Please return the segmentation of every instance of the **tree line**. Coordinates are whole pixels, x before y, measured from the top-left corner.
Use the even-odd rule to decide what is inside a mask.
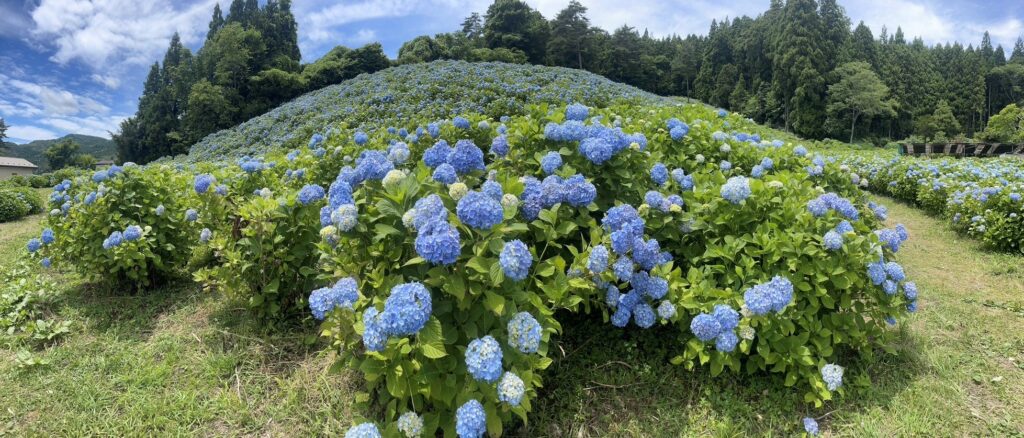
[[[120,133],[113,134],[120,160],[145,163],[163,156],[187,153],[190,146],[212,132],[230,127],[269,110],[303,93],[368,72],[373,72],[391,65],[379,43],[353,50],[339,45],[313,63],[302,64],[297,35],[297,24],[291,10],[291,0],[270,0],[261,8],[257,0],[233,0],[225,16],[218,3],[214,9],[204,44],[195,54],[182,44],[177,33],[173,36],[162,62],[154,63],[147,76],[137,113],[120,124]]]
[[[353,50],[339,45],[314,63],[302,65],[290,0],[270,0],[261,8],[256,0],[233,0],[226,16],[215,6],[204,45],[194,54],[174,36],[163,60],[150,68],[137,114],[123,122],[115,138],[121,159],[143,163],[167,155],[186,153],[191,145],[209,133],[235,125],[303,93],[393,65],[447,59],[542,64],[587,70],[658,94],[693,97],[810,138],[860,138],[878,143],[913,136],[928,139],[974,136],[984,129],[988,120],[1013,102],[1024,107],[1024,41],[1018,39],[1008,59],[1002,46],[993,47],[987,31],[978,47],[958,43],[927,46],[920,37],[908,41],[900,28],[891,34],[883,27],[878,37],[862,22],[852,29],[850,20],[837,0],[772,0],[767,10],[753,18],[746,16],[712,22],[707,35],[654,37],[626,24],[610,33],[590,24],[585,6],[574,0],[550,20],[521,0],[495,0],[482,15],[474,12],[453,32],[417,37],[401,45],[396,61],[389,61],[377,43]]]
[[[899,139],[914,135],[930,139],[938,137],[973,136],[984,128],[989,118],[1008,105],[1024,101],[1024,40],[1018,39],[1008,59],[1002,46],[994,47],[987,31],[977,47],[958,43],[927,46],[920,37],[909,41],[899,27],[891,34],[884,26],[877,38],[862,21],[851,31],[851,21],[837,0],[772,0],[768,10],[757,16],[712,21],[707,35],[667,36],[658,39],[625,24],[611,33],[590,24],[585,6],[573,0],[550,21],[521,0],[496,0],[483,15],[470,14],[459,31],[415,38],[401,47],[397,63],[423,62],[439,59],[485,60],[490,58],[584,69],[658,94],[694,97],[707,103],[743,113],[758,122],[783,127],[808,138],[843,137],[858,133],[870,140]],[[879,98],[864,111],[851,111],[849,107],[859,102],[849,96],[860,91]],[[855,77],[861,88],[850,88],[851,82],[834,90],[845,92],[846,104],[828,92],[844,79]]]

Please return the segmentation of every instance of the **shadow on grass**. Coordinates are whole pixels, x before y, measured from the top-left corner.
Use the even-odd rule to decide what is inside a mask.
[[[880,354],[870,361],[850,357],[846,362],[846,396],[819,409],[803,402],[803,390],[797,386],[785,388],[783,375],[763,373],[751,375],[726,372],[714,378],[706,366],[691,371],[670,364],[668,360],[682,350],[673,329],[621,330],[601,321],[599,316],[559,315],[567,332],[551,345],[550,356],[556,360],[543,376],[545,385],[533,407],[529,425],[516,425],[511,431],[513,436],[679,436],[702,435],[729,436],[756,436],[802,432],[801,418],[808,416],[818,417],[830,411],[868,410],[889,405],[891,399],[905,389],[926,366],[916,352],[916,342],[902,330],[896,338],[897,355]],[[869,387],[856,388],[855,377],[862,373],[873,382]],[[824,430],[830,420],[826,417],[819,420]]]
[[[127,287],[104,283],[88,283],[75,280],[73,275],[66,275],[61,281],[72,282],[63,295],[62,304],[74,312],[75,318],[87,323],[91,330],[117,336],[118,338],[144,341],[152,334],[156,323],[160,316],[173,313],[195,302],[201,292],[195,284],[184,278],[174,278],[152,288],[137,292],[133,292]]]

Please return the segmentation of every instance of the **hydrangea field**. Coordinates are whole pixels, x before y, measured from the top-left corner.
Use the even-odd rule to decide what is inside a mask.
[[[317,322],[324,347],[334,353],[335,367],[361,373],[365,385],[353,397],[368,408],[345,436],[496,436],[516,422],[526,422],[552,362],[551,338],[575,329],[558,318],[568,312],[588,314],[622,330],[656,330],[677,341],[671,364],[722,373],[779,374],[813,409],[844,393],[846,361],[887,351],[898,320],[917,309],[918,288],[893,257],[909,236],[905,227],[883,228],[884,207],[869,204],[857,184],[887,185],[884,168],[867,161],[828,159],[802,145],[749,133],[746,120],[722,110],[660,98],[569,70],[489,64],[437,63],[388,70],[315,92],[239,127],[206,138],[187,159],[141,166],[127,164],[60,182],[50,196],[45,231],[26,246],[42,264],[142,290],[185,270],[204,287],[241,301],[260,320],[311,319]],[[949,162],[933,181],[947,181],[954,199],[953,175],[979,174],[973,183],[994,202],[1011,206],[1009,187],[988,194],[989,182],[1014,171],[1007,167],[959,168]],[[985,204],[971,194],[960,216],[964,217]],[[794,419],[816,435],[815,419]],[[926,166],[907,165],[905,172],[931,173]]]
[[[1024,251],[1024,160],[996,158],[979,159],[897,157],[894,154],[871,152],[847,152],[839,158],[862,178],[861,185],[869,190],[909,202],[935,215],[941,216],[957,231],[983,241],[986,245],[999,250],[1017,253]]]

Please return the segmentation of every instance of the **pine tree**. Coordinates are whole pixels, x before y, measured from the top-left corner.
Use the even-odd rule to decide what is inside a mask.
[[[785,125],[798,134],[813,137],[819,135],[824,121],[824,102],[825,86],[821,69],[826,63],[824,59],[821,21],[817,11],[817,3],[813,0],[790,0],[783,9],[782,25],[776,45],[777,58],[773,61],[773,88],[778,98],[785,106]]]
[[[479,13],[474,12],[462,22],[462,34],[471,40],[477,40],[483,37],[483,20]]]
[[[572,0],[556,17],[551,23],[551,38],[548,43],[547,51],[549,58],[554,65],[575,67],[580,69],[584,69],[584,52],[589,50],[590,23],[586,16],[587,8],[575,0]]]
[[[1020,64],[1024,64],[1024,38],[1020,37],[1019,36],[1015,44],[1009,60],[1010,63]]]
[[[531,63],[540,64],[544,62],[546,48],[549,35],[548,23],[539,12],[535,10],[522,0],[496,0],[487,10],[483,32],[484,38],[488,48],[501,48],[515,49],[524,52]]]
[[[214,8],[214,12],[208,27],[208,32],[206,38],[207,42],[223,27],[225,23],[219,3],[217,3]]]

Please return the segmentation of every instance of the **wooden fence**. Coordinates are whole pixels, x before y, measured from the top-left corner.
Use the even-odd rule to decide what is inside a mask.
[[[1007,144],[999,143],[995,144],[985,143],[899,143],[899,153],[902,155],[950,155],[962,157],[987,157],[1005,155],[1020,155],[1024,154],[1024,144]]]

